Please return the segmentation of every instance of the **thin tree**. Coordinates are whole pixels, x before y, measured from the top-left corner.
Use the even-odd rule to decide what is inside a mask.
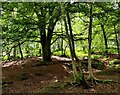
[[[105,47],[105,55],[108,55],[108,46],[106,34],[105,29],[103,24],[101,24],[101,28],[103,32],[104,41]]]
[[[118,34],[115,26],[114,24],[114,29],[116,40],[117,51],[120,56],[120,50],[119,45]]]
[[[73,36],[72,30],[71,21],[70,17],[69,12],[64,10],[64,11],[66,15],[66,16],[63,17],[64,21],[65,27],[66,32],[69,44],[70,50],[72,61],[73,74],[74,80],[77,84],[81,84],[84,88],[88,88],[88,85],[85,80],[82,68],[82,66],[77,57],[75,51],[74,41]],[[76,61],[79,66],[79,72],[77,71],[76,64],[75,65]],[[68,25],[67,27],[67,23],[68,21]],[[69,25],[69,29],[68,31],[68,27]],[[71,33],[68,32],[69,30],[70,32]],[[67,21],[66,19],[67,16]]]
[[[23,59],[23,55],[20,42],[18,40],[18,45],[21,57],[21,59]]]
[[[89,75],[88,80],[91,80],[89,81],[94,82],[94,78],[92,69],[91,60],[91,50],[92,36],[92,3],[90,3],[90,13],[89,20],[89,24],[88,37],[88,65]]]

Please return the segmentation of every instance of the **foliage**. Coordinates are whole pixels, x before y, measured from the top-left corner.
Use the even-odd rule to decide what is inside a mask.
[[[82,3],[74,3],[69,5],[62,3],[36,3],[30,2],[32,3],[3,3],[2,10],[3,8],[2,15],[2,35],[3,55],[3,59],[5,60],[10,59],[5,56],[13,56],[14,47],[15,49],[16,47],[16,52],[19,53],[18,40],[20,43],[23,54],[24,57],[29,56],[40,56],[42,52],[42,48],[40,44],[41,36],[42,31],[38,31],[40,26],[41,29],[41,25],[38,27],[38,23],[44,20],[45,20],[45,25],[46,29],[49,25],[49,21],[56,17],[59,14],[55,11],[63,4],[64,6],[69,12],[71,16],[71,22],[73,30],[73,34],[76,48],[76,54],[80,57],[84,57],[84,53],[86,54],[88,50],[87,49],[87,40],[88,14],[88,7],[86,4]],[[92,51],[95,52],[99,52],[104,55],[105,49],[104,44],[104,40],[102,32],[100,25],[102,23],[104,24],[107,38],[108,42],[108,52],[111,53],[115,53],[117,52],[116,47],[116,42],[115,38],[114,25],[116,26],[116,31],[120,31],[119,30],[117,26],[119,26],[118,20],[119,20],[118,14],[119,10],[118,12],[119,7],[115,4],[108,3],[104,3],[100,2],[102,3],[94,3],[93,6],[94,6],[93,11],[93,32]],[[56,25],[53,33],[53,37],[50,41],[55,43],[51,45],[51,46],[55,45],[54,49],[60,48],[60,49],[65,48],[65,44],[67,44],[68,43],[66,38],[65,29],[62,19],[64,15],[65,14],[62,14]],[[63,44],[62,48],[58,47],[56,47],[56,45],[62,45],[60,39],[63,39]],[[65,52],[67,56],[71,56],[67,48]],[[42,12],[42,8],[45,8],[45,10],[38,18],[37,13],[39,16],[41,11]],[[53,51],[53,54],[59,55],[60,54],[61,56],[61,53]],[[42,17],[42,15],[47,15],[45,16],[47,17]],[[39,49],[41,49],[41,53],[40,54]],[[118,33],[120,32],[115,32]],[[25,53],[28,52],[30,53]]]

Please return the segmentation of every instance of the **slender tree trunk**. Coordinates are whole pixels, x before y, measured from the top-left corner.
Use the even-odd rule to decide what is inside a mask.
[[[88,65],[89,75],[88,79],[93,81],[93,77],[94,78],[91,64],[91,50],[92,36],[92,3],[90,3],[90,16],[89,20],[90,18],[89,25],[89,29],[88,33],[89,31],[88,36]]]
[[[59,40],[58,38],[57,43],[58,50],[61,50],[60,42],[60,38]]]
[[[18,40],[19,52],[20,50],[21,59],[23,59],[23,55],[20,43]]]
[[[67,11],[67,15],[66,13],[68,22],[70,33],[71,34],[68,33],[67,22],[65,18],[64,17],[65,28],[67,36],[69,43],[70,50],[71,54],[72,62],[73,73],[74,81],[81,84],[84,88],[88,88],[88,86],[85,80],[82,68],[82,66],[77,57],[75,52],[74,41],[72,31],[71,23],[69,14]],[[79,66],[79,74],[77,71],[76,66],[75,62],[76,64],[75,60],[76,60]]]
[[[105,29],[103,24],[101,24],[101,28],[103,32],[104,39],[105,47],[105,55],[108,55],[108,47],[106,34]]]
[[[62,21],[61,23],[61,29],[62,33],[61,44],[61,49],[62,55],[64,55],[63,48],[63,32]]]
[[[120,50],[119,46],[118,35],[114,24],[114,29],[116,38],[116,42],[118,54],[120,55]]]
[[[16,58],[16,47],[14,47],[13,54],[14,61]]]
[[[71,44],[72,52],[73,50],[73,55],[78,62],[78,59],[75,52],[74,40],[72,30],[71,22],[68,10],[67,13],[67,18],[69,27],[70,33]]]
[[[120,29],[118,32],[118,36],[119,46],[119,50],[120,48]],[[119,55],[120,57],[120,52]]]
[[[10,52],[8,50],[10,49],[7,47],[6,55],[8,56],[8,60],[10,61]]]
[[[75,61],[74,63],[74,58],[72,46],[71,43],[72,45],[71,41],[70,36],[68,32],[67,22],[65,16],[64,19],[65,28],[68,40],[69,43],[67,44],[69,44],[70,52],[72,60],[73,72],[73,76],[75,81],[76,80],[77,70],[76,71],[76,66],[74,65]]]
[[[62,36],[61,43],[61,49],[62,55],[64,55],[63,46],[63,38]]]

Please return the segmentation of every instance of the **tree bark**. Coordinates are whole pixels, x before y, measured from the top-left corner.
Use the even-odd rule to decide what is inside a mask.
[[[73,50],[73,55],[78,62],[78,59],[75,52],[75,48],[73,35],[72,30],[71,22],[68,10],[67,12],[67,18],[69,27],[70,33],[71,44],[72,52]]]
[[[23,59],[23,55],[20,43],[18,40],[19,52],[20,50],[21,59]]]
[[[101,24],[101,28],[103,32],[104,39],[105,47],[105,55],[108,55],[108,47],[106,34],[105,29],[103,24]]]
[[[51,16],[54,11],[55,11],[53,7],[53,9],[49,9],[49,15],[50,17],[47,23],[46,18],[48,19],[47,14],[48,16],[47,12],[44,11],[47,10],[44,5],[43,8],[42,6],[39,13],[39,11],[35,9],[36,14],[38,18],[38,25],[40,32],[40,37],[42,48],[42,54],[43,60],[44,62],[48,62],[52,61],[51,58],[51,40],[53,35],[53,31],[57,21],[58,21],[58,20],[60,16],[59,12],[57,10],[56,13],[55,17],[54,14],[52,18]],[[36,6],[38,6],[36,2],[35,5]],[[47,32],[46,30],[47,27]]]
[[[16,58],[16,47],[12,48],[14,49],[13,52],[13,57],[15,61]]]
[[[116,39],[117,51],[120,56],[120,50],[119,46],[118,35],[114,24],[114,28]]]
[[[74,59],[74,55],[72,47],[72,45],[69,33],[68,32],[67,22],[65,17],[63,18],[64,20],[65,28],[68,40],[69,48],[70,48],[70,52],[72,60],[73,72],[73,76],[75,81],[76,80],[76,76],[77,72],[76,67],[74,64],[75,63]]]
[[[64,18],[65,28],[68,40],[70,49],[71,56],[72,60],[72,64],[73,72],[74,81],[81,84],[84,88],[88,88],[88,86],[85,80],[82,68],[82,66],[77,57],[75,52],[74,41],[72,32],[72,28],[70,18],[68,11],[66,15],[67,15],[68,24],[70,32],[70,35],[68,32],[67,22],[65,18],[64,16]],[[79,64],[79,72],[77,72],[76,64],[74,63],[76,63],[75,61],[76,59],[78,66]]]
[[[61,29],[62,33],[61,44],[61,54],[64,55],[63,46],[63,32],[62,21],[61,24]]]
[[[40,30],[41,38],[42,52],[43,61],[46,62],[52,61],[51,60],[51,50],[50,48],[51,44],[50,46],[51,41],[51,37],[48,37],[52,35],[48,33],[50,35],[46,36],[45,28],[43,26],[42,30],[40,27],[41,32]],[[50,31],[49,28],[48,31]]]
[[[89,75],[88,79],[89,79],[93,81],[93,77],[94,78],[91,64],[91,50],[92,36],[92,3],[90,3],[90,15],[89,20],[90,18],[89,25],[88,38],[88,65]]]

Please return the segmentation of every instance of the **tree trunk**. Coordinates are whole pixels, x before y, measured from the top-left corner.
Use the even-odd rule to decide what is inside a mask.
[[[92,3],[90,3],[90,16],[89,20],[90,18],[89,25],[89,29],[88,33],[89,31],[88,36],[88,65],[89,75],[88,79],[93,81],[93,77],[94,78],[91,64],[91,50],[92,36]]]
[[[88,86],[85,80],[82,68],[82,66],[77,57],[75,52],[74,41],[72,31],[71,23],[69,14],[67,11],[67,15],[66,13],[68,22],[70,33],[71,34],[68,33],[67,22],[65,18],[64,17],[65,28],[67,36],[69,43],[70,51],[72,60],[72,64],[73,72],[74,81],[81,84],[84,88],[88,88]],[[76,60],[78,65],[79,65],[79,74],[77,71],[76,66],[75,62],[76,64],[75,60]]]
[[[52,20],[48,27],[47,31],[47,35],[44,27],[42,30],[43,31],[39,33],[41,33],[41,40],[42,50],[43,60],[44,62],[48,62],[52,61],[51,58],[51,41],[54,28],[57,21],[54,23],[52,23]]]
[[[50,46],[51,38],[50,38],[47,36],[46,35],[45,28],[41,29],[40,35],[41,33],[41,38],[42,52],[43,62],[47,62],[51,61],[51,53]]]
[[[62,55],[64,55],[63,44],[63,36],[61,39],[61,51]]]
[[[42,53],[43,61],[46,62],[50,62],[51,60],[51,41],[54,28],[56,24],[59,19],[60,16],[59,11],[58,9],[58,11],[54,10],[55,6],[54,8],[48,7],[47,9],[45,5],[44,7],[44,5],[40,7],[40,10],[36,9],[39,8],[36,6],[40,6],[38,5],[40,4],[34,3],[36,7],[35,9],[34,10],[36,13],[38,20],[38,27],[40,31],[40,37],[42,48]],[[55,14],[57,15],[52,15]],[[49,15],[49,19],[48,17]],[[47,28],[47,32],[46,30]]]
[[[50,62],[51,60],[51,53],[50,46],[51,45],[47,44],[47,42],[43,44],[42,45],[42,50],[43,62]]]
[[[108,55],[108,47],[106,34],[105,29],[103,24],[101,24],[101,28],[103,32],[104,39],[105,47],[105,55]]]
[[[114,24],[114,29],[116,38],[116,42],[118,54],[120,55],[120,50],[119,46],[118,35]]]
[[[16,47],[14,47],[13,54],[14,61],[16,58]]]
[[[63,32],[62,21],[61,23],[61,29],[62,33],[61,44],[61,51],[62,55],[64,55],[63,48]]]
[[[75,81],[76,80],[76,76],[77,72],[76,67],[74,64],[75,62],[74,61],[74,57],[73,52],[72,45],[69,33],[68,32],[67,22],[65,17],[64,16],[64,21],[66,33],[67,34],[68,42],[70,50],[70,52],[72,60],[73,72],[73,76]]]
[[[18,40],[19,52],[20,50],[21,59],[23,59],[23,55],[20,43]]]
[[[67,18],[69,27],[70,33],[71,45],[71,46],[73,53],[72,54],[74,58],[78,61],[78,59],[75,52],[74,40],[72,32],[71,20],[70,19],[69,12],[67,10]]]
[[[9,48],[7,47],[6,54],[8,57],[9,62],[10,60],[10,55]]]

